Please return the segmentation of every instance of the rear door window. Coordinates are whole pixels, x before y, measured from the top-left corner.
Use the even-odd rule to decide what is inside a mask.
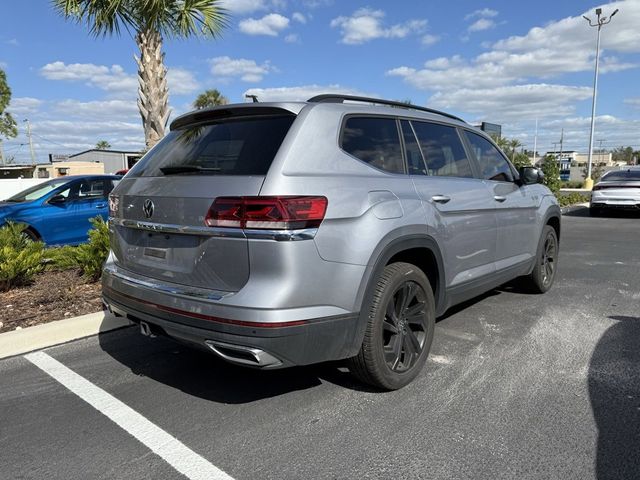
[[[404,166],[397,123],[394,118],[374,117],[349,117],[345,123],[341,143],[341,148],[348,153],[362,161],[378,169],[391,173],[404,173]]]
[[[169,175],[265,175],[269,168],[283,140],[295,118],[294,114],[277,116],[245,118],[186,126],[172,131],[134,166],[126,177],[151,177]]]
[[[436,176],[444,176],[472,178],[473,174],[472,167],[457,131],[454,127],[433,123],[417,121],[411,121],[417,136],[426,165],[426,174]]]
[[[487,180],[509,182],[514,182],[514,176],[511,168],[509,164],[496,147],[487,140],[481,136],[471,132],[465,131],[467,137],[474,152],[480,167],[483,178]]]

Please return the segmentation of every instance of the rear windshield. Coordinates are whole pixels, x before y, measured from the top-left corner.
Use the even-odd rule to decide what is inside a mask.
[[[151,177],[173,175],[265,175],[294,119],[294,115],[275,116],[234,119],[183,127],[172,131],[167,135],[131,169],[126,177]]]
[[[611,171],[607,173],[602,177],[602,181],[640,181],[640,169],[636,170],[631,170]]]

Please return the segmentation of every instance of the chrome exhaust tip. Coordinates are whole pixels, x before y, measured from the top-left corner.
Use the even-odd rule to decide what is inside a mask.
[[[232,363],[263,368],[280,366],[282,363],[279,359],[259,348],[236,345],[206,339],[205,343],[213,352],[223,359]]]

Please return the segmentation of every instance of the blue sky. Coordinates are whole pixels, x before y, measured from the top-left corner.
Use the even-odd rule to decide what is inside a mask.
[[[585,14],[595,18],[594,9],[601,5],[605,15],[620,9],[610,25],[603,28],[596,137],[607,149],[626,144],[640,149],[640,0],[619,1],[605,4],[582,1],[454,1],[223,0],[232,15],[230,26],[219,40],[164,40],[173,116],[189,110],[191,102],[204,89],[217,88],[233,102],[242,102],[246,93],[255,93],[262,101],[286,99],[303,100],[317,93],[338,92],[373,95],[447,110],[475,123],[483,120],[502,124],[504,135],[518,138],[528,149],[533,149],[536,118],[538,122],[538,151],[552,150],[564,128],[564,149],[587,151],[596,33],[581,17]],[[136,105],[135,44],[130,35],[96,39],[88,35],[86,27],[66,21],[53,12],[47,0],[27,0],[5,4],[0,41],[0,67],[6,71],[13,94],[10,110],[20,122],[20,137],[4,142],[5,156],[14,156],[17,162],[30,161],[23,119],[30,119],[38,162],[46,161],[48,153],[74,153],[91,147],[104,138],[114,149],[141,149],[144,141]]]

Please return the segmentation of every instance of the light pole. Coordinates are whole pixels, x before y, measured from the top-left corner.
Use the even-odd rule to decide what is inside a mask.
[[[597,90],[597,86],[599,66],[600,31],[603,26],[611,22],[612,18],[617,14],[618,10],[617,8],[609,17],[601,16],[602,12],[601,8],[596,8],[597,22],[593,23],[590,18],[583,16],[588,22],[590,27],[597,27],[597,32],[596,55],[593,92],[590,133],[588,159],[587,174],[584,184],[584,188],[590,190],[593,188],[593,179],[591,178],[592,166],[593,141],[594,134]]]

